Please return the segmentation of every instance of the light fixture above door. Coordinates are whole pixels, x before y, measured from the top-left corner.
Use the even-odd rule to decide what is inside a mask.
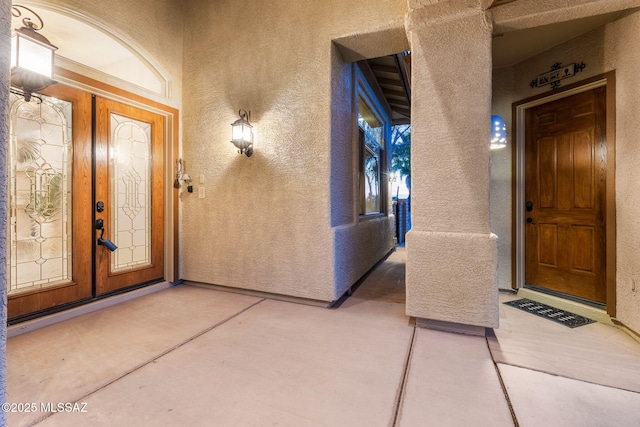
[[[56,82],[53,78],[54,51],[59,49],[50,43],[48,39],[38,32],[43,28],[44,24],[40,16],[32,10],[22,5],[12,5],[12,16],[18,18],[22,17],[22,27],[14,30],[11,35],[11,84],[14,88],[11,92],[24,97],[25,101],[30,101],[32,93],[40,91]]]

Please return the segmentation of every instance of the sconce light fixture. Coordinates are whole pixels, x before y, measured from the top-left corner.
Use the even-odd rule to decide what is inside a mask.
[[[490,149],[498,149],[506,147],[506,126],[504,121],[502,117],[497,115],[491,115],[491,142]]]
[[[238,148],[240,154],[245,154],[249,158],[253,153],[253,127],[249,122],[250,112],[248,113],[242,109],[238,113],[240,118],[233,123],[232,124],[232,138],[231,142]]]
[[[21,90],[12,89],[13,93],[24,97],[25,101],[29,102],[32,94],[57,82],[52,79],[53,71],[54,51],[59,49],[50,43],[48,39],[36,31],[43,29],[44,24],[40,16],[29,8],[19,5],[12,5],[12,16],[18,18],[25,14],[22,20],[23,27],[14,30],[11,36],[11,85]],[[28,13],[40,22],[34,23],[31,16],[25,15]]]

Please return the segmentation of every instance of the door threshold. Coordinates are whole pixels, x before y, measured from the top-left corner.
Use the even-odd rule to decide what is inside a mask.
[[[7,327],[7,338],[13,337],[71,319],[86,314],[146,295],[172,287],[174,284],[164,281],[159,283],[153,284],[124,293],[117,294],[65,310],[11,325]]]
[[[525,298],[542,303],[589,318],[601,323],[611,326],[615,326],[611,318],[607,313],[605,308],[596,307],[594,303],[585,304],[585,301],[576,301],[563,297],[557,295],[553,295],[539,290],[528,287],[524,287],[517,290],[517,296]]]
[[[575,296],[568,294],[529,284],[525,284],[524,288],[541,293],[557,297],[559,298],[599,309],[606,311],[606,304]]]

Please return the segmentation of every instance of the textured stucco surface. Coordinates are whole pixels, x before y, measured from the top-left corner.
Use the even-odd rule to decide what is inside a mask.
[[[413,230],[407,234],[407,264],[406,269],[407,299],[406,310],[408,315],[428,319],[461,324],[497,328],[499,323],[498,314],[498,290],[496,279],[497,239],[495,235],[459,233],[425,232]]]
[[[459,19],[443,25],[425,26],[414,26],[411,36],[413,69],[412,78],[412,116],[426,119],[412,121],[412,165],[419,165],[412,170],[412,222],[414,229],[424,230],[469,233],[489,233],[489,173],[490,151],[488,147],[491,91],[491,28],[487,25],[484,14],[478,13],[474,16]]]
[[[640,334],[640,220],[640,192],[638,188],[640,179],[640,11],[607,26],[604,38],[607,48],[608,63],[616,70],[616,184],[617,268],[617,319]]]
[[[338,256],[335,263],[335,281],[338,296],[342,294],[390,251],[394,246],[393,238],[395,234],[395,226],[393,221],[387,218],[382,217],[363,221],[355,225],[344,225],[335,228],[335,252]]]
[[[404,25],[404,19],[387,24],[383,27],[377,28],[369,32],[364,32],[346,35],[334,39],[334,43],[338,46],[343,59],[350,62],[379,57],[390,54],[394,54],[408,50],[408,42]]]
[[[570,1],[562,0],[519,0],[516,2],[508,3],[493,9],[494,23],[495,28],[498,33],[534,27],[591,16],[599,15],[640,6],[640,1],[636,0],[574,0]]]
[[[7,180],[7,150],[9,138],[8,105],[9,100],[10,72],[10,28],[11,4],[10,0],[0,0],[0,230],[7,230],[7,212],[8,204],[7,193],[8,189]],[[6,318],[7,298],[6,293],[7,273],[6,269],[7,239],[0,239],[0,291],[1,295],[0,314],[0,404],[6,402]],[[0,411],[0,425],[4,426],[6,422],[6,415],[4,411]]]
[[[362,276],[393,247],[393,238],[395,233],[393,216],[362,219],[358,216],[358,198],[353,196],[358,194],[358,179],[357,175],[359,156],[358,132],[354,125],[356,119],[355,100],[356,65],[345,61],[345,49],[334,42],[332,49],[331,104],[331,135],[330,208],[334,237],[334,292],[336,297],[342,294]],[[374,38],[353,35],[340,38],[341,42],[352,46],[347,55],[357,52],[361,56],[363,51],[375,57],[397,52],[398,47],[395,43],[385,44]],[[392,213],[390,202],[385,211]],[[386,146],[386,151],[390,152],[390,147]],[[389,164],[389,155],[385,157]],[[405,43],[409,43],[404,35]]]
[[[486,14],[471,1],[458,10],[438,4],[411,13],[408,20],[413,62],[412,83],[412,138],[412,199],[413,229],[407,234],[407,313],[417,317],[470,325],[498,327],[498,313],[496,271],[497,256],[496,237],[490,233],[489,198],[490,170],[489,129],[491,98],[491,26]]]
[[[640,145],[637,140],[640,133],[640,51],[640,12],[635,12],[554,48],[514,66],[494,71],[493,110],[502,111],[512,103],[548,91],[548,88],[531,88],[528,83],[537,75],[549,70],[551,65],[556,62],[564,63],[583,62],[587,65],[584,71],[562,83],[567,85],[614,70],[616,77],[616,155],[615,159],[616,244],[617,266],[616,270],[617,318],[635,331],[640,331],[640,232],[640,224],[637,220],[640,210],[640,195],[636,188],[640,178]],[[511,166],[497,165],[497,161],[509,163],[511,146],[503,153],[496,153],[492,159],[492,203],[491,210],[492,226],[494,230],[509,230],[502,235],[499,231],[501,247],[511,246],[511,216],[505,213],[511,209],[511,190],[503,184]],[[586,2],[580,10],[572,9],[559,14],[568,19],[594,14],[607,4],[608,11],[624,6],[627,2]],[[500,250],[500,280],[502,288],[510,278],[510,272],[501,266],[510,264],[511,251]],[[590,4],[594,9],[585,9]]]
[[[355,210],[355,165],[352,151],[353,127],[337,117],[352,117],[352,95],[334,92],[342,85],[348,92],[352,89],[345,81],[350,66],[338,62],[343,60],[331,40],[390,27],[388,23],[402,22],[406,9],[406,0],[296,2],[251,0],[240,5],[234,1],[187,1],[184,47],[184,85],[183,142],[187,171],[196,181],[194,194],[183,193],[182,253],[183,279],[329,301],[338,298],[350,279],[350,272],[342,271],[345,259],[367,242],[368,225],[360,225]],[[230,142],[230,124],[235,120],[239,109],[250,111],[255,131],[255,149],[252,157],[240,156]],[[205,198],[198,198],[198,187],[204,187]],[[388,245],[388,238],[375,245]],[[332,150],[335,144],[346,146]],[[198,183],[203,174],[205,183]],[[383,252],[377,248],[372,253]]]

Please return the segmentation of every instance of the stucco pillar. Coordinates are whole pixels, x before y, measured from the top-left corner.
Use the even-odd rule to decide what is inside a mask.
[[[7,149],[9,138],[8,106],[9,100],[10,74],[10,39],[11,17],[11,0],[0,0],[0,233],[6,233],[7,227],[6,221],[8,204],[7,199]],[[6,310],[7,306],[6,285],[7,281],[6,262],[7,247],[5,238],[0,238],[0,292],[2,296],[2,304],[0,304],[0,404],[6,402]],[[6,425],[6,413],[0,410],[0,425]]]
[[[468,0],[432,2],[409,0],[410,11],[407,17],[407,29],[411,44],[412,70],[412,229],[407,236],[407,314],[416,317],[426,326],[461,326],[460,329],[483,333],[485,327],[498,327],[497,237],[490,232],[489,200],[490,178],[490,151],[489,146],[492,68],[491,40],[492,36],[491,20],[479,1]]]

